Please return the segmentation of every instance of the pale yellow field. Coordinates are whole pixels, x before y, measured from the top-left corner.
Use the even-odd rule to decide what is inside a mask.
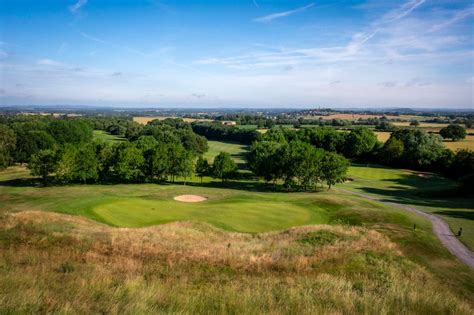
[[[445,146],[454,151],[455,151],[458,149],[467,149],[474,150],[474,135],[469,135],[463,140],[454,142],[450,141],[444,141]]]
[[[467,149],[474,150],[474,135],[468,135],[464,140],[453,142],[448,140],[443,142],[446,147],[454,151],[458,150],[459,149]],[[374,132],[377,136],[378,140],[382,142],[386,142],[389,138],[390,136],[390,132]]]
[[[377,139],[381,142],[383,142],[387,141],[390,137],[391,133],[389,132],[373,132],[377,135]]]
[[[441,128],[448,126],[448,124],[444,123],[433,123],[421,122],[420,120],[420,126],[419,124],[418,128],[437,128],[438,131]],[[404,127],[410,126],[410,122],[393,122],[393,123],[395,126]]]
[[[320,117],[325,120],[339,119],[346,120],[357,120],[361,118],[362,119],[377,118],[382,118],[384,115],[380,115],[360,114],[345,114],[342,113],[338,114],[334,114],[326,116],[306,116],[303,118],[312,119],[319,119]],[[392,115],[385,115],[389,120],[390,119],[404,119],[408,120],[413,119],[421,119],[421,117],[420,116],[408,115],[402,115],[398,116]]]
[[[133,117],[133,121],[137,122],[141,124],[146,124],[150,121],[158,119],[159,120],[163,120],[167,118],[179,118],[181,117],[169,116],[135,116],[137,117]],[[204,121],[213,121],[209,119],[202,119],[186,118],[182,118],[185,122]]]

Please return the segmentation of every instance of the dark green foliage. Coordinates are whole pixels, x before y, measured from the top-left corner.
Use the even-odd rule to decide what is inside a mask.
[[[201,156],[199,156],[195,167],[195,172],[201,179],[201,183],[203,177],[206,176],[210,175],[210,167],[208,161]]]
[[[227,141],[236,142],[244,144],[250,144],[254,141],[259,137],[259,133],[255,130],[250,130],[240,129],[234,126],[225,126],[219,123],[193,123],[192,126],[193,131],[198,134],[205,137],[209,140],[223,141]]]
[[[99,162],[95,151],[95,147],[91,144],[84,144],[80,145],[65,145],[58,154],[58,163],[56,171],[56,178],[69,183],[70,181],[83,183],[96,181],[98,178],[98,170]]]
[[[446,127],[442,128],[439,132],[440,135],[445,139],[450,139],[453,141],[457,141],[461,140],[465,138],[467,134],[465,129],[463,126],[456,124],[451,124]]]
[[[212,167],[212,175],[213,177],[221,179],[222,181],[226,181],[235,177],[237,169],[236,165],[230,154],[226,152],[220,152],[214,159]]]
[[[116,147],[116,148],[113,160],[114,160],[112,167],[113,173],[119,180],[127,182],[136,182],[143,178],[144,175],[142,171],[143,165],[145,161],[141,150],[137,148],[134,144],[130,143],[123,143]]]
[[[21,125],[23,126],[16,125],[17,129],[15,131],[17,140],[16,144],[16,148],[14,152],[14,158],[16,162],[24,163],[29,161],[32,156],[40,150],[51,149],[55,147],[56,142],[50,134],[43,130],[28,130],[28,125]]]
[[[345,180],[347,171],[349,166],[347,159],[340,155],[332,152],[327,152],[329,153],[324,154],[322,158],[321,167],[321,180],[325,182],[330,189],[334,184],[343,182]]]
[[[14,131],[7,126],[0,123],[0,170],[5,168],[11,165],[13,161],[13,156],[16,143],[16,137]]]
[[[62,144],[69,143],[77,144],[83,142],[90,142],[92,139],[93,131],[89,124],[84,121],[78,120],[54,120],[49,124],[48,131],[58,143]]]
[[[400,162],[400,160],[402,157],[404,153],[404,144],[402,140],[392,137],[390,137],[385,143],[381,151],[381,159],[386,163],[390,164],[395,165]]]
[[[375,146],[377,142],[377,137],[372,131],[367,128],[363,127],[357,127],[350,132],[346,137],[344,146],[344,150],[345,156],[352,157],[356,158],[366,156],[372,151]]]
[[[417,127],[420,125],[419,121],[417,120],[413,120],[410,122],[410,126]]]
[[[328,152],[321,149],[317,149],[305,142],[295,140],[288,143],[281,143],[270,141],[258,141],[253,144],[247,157],[250,169],[258,176],[262,177],[267,181],[273,181],[275,184],[278,179],[282,179],[287,187],[297,185],[304,189],[311,187],[315,187],[319,182],[324,181],[330,186],[343,180],[347,171],[348,165],[348,161],[342,156],[333,152]]]
[[[427,134],[423,131],[418,129],[403,129],[392,132],[389,142],[392,138],[403,142],[403,153],[400,159],[401,164],[408,167],[428,167],[437,160],[442,155],[444,148],[439,136]]]
[[[248,164],[251,171],[259,177],[263,177],[266,182],[275,181],[281,177],[281,156],[279,156],[280,150],[282,145],[280,143],[271,141],[257,141],[251,146],[250,151],[247,157]]]
[[[46,185],[48,180],[48,176],[52,173],[56,171],[57,167],[58,159],[58,154],[53,150],[41,150],[34,154],[28,164],[28,168],[31,170],[31,174],[35,176],[41,176],[43,181],[44,185]]]
[[[327,127],[322,127],[320,128],[310,128],[302,129],[298,134],[298,139],[311,144],[317,148],[321,148],[327,151],[341,152],[344,146],[344,133],[339,132],[333,128]]]

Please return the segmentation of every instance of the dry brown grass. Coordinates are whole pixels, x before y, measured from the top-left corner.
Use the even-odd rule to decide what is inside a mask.
[[[396,245],[379,232],[358,227],[320,225],[294,228],[288,230],[254,235],[228,232],[200,223],[182,222],[141,229],[116,229],[83,218],[52,213],[30,211],[6,215],[0,223],[0,277],[0,313],[16,312],[23,313],[189,313],[271,313],[275,314],[292,313],[363,313],[382,314],[391,313],[470,314],[473,310],[468,303],[461,300],[443,288],[428,271],[406,259]]]

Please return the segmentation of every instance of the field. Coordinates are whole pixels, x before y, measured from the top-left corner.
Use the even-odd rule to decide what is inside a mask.
[[[184,119],[182,120],[186,122],[203,121],[211,121],[213,120],[205,119],[183,118],[174,116],[136,116],[134,117],[133,118],[133,122],[134,121],[141,124],[146,124],[150,121],[157,119],[159,120],[163,120],[167,118],[179,118]]]
[[[321,118],[325,120],[339,119],[344,120],[354,120],[363,119],[378,118],[382,118],[384,115],[358,114],[342,113],[338,113],[340,114],[335,114],[324,116],[306,116],[303,118],[308,119],[317,119]],[[400,116],[392,115],[385,115],[389,120],[390,119],[401,119],[405,120],[418,119],[420,120],[425,118],[424,117],[412,115],[398,115]]]
[[[465,139],[459,141],[455,141],[445,140],[443,142],[446,147],[454,151],[455,151],[459,149],[467,149],[474,150],[474,136],[472,135],[467,135]],[[379,141],[384,142],[388,140],[390,136],[390,132],[375,132]]]
[[[454,151],[458,150],[459,149],[467,149],[474,150],[474,135],[467,135],[465,139],[458,141],[444,141],[445,146]]]

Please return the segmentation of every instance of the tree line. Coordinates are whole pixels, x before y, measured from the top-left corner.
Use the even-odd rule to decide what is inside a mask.
[[[445,148],[439,135],[429,134],[417,128],[395,130],[383,145],[372,131],[364,127],[358,127],[348,132],[341,132],[329,127],[306,128],[295,130],[284,128],[273,128],[264,134],[248,130],[212,123],[187,123],[180,119],[155,120],[143,126],[128,119],[95,117],[72,119],[57,119],[39,116],[15,116],[4,120],[0,125],[0,169],[16,163],[27,163],[33,174],[41,176],[46,180],[51,173],[61,182],[135,182],[173,180],[178,176],[186,178],[195,173],[199,176],[212,176],[225,181],[236,177],[236,167],[231,157],[224,153],[211,165],[201,157],[208,149],[207,140],[234,141],[251,145],[248,157],[248,167],[258,176],[269,182],[282,182],[287,186],[311,187],[324,182],[329,186],[344,180],[349,160],[364,163],[369,162],[426,171],[433,171],[464,182],[467,188],[472,183],[474,171],[474,153],[468,149],[455,152]],[[113,145],[93,141],[93,128],[109,131],[129,140]]]

